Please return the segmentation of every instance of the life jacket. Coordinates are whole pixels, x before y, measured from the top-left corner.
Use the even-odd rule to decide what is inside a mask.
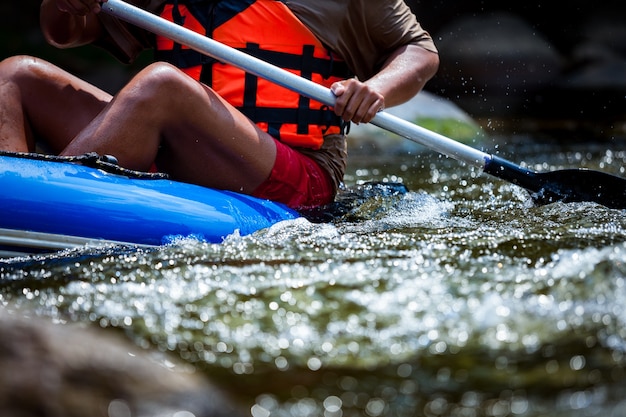
[[[218,41],[327,87],[333,83],[351,77],[350,72],[344,62],[328,50],[314,35],[281,1],[269,0],[168,0],[160,16]],[[320,149],[324,135],[343,132],[343,122],[328,106],[241,70],[161,37],[157,37],[156,58],[175,65],[197,80],[205,83],[273,137],[291,146]]]

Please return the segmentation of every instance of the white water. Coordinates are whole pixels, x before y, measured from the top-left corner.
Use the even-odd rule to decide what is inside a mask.
[[[173,352],[248,400],[253,415],[329,416],[500,415],[552,416],[621,415],[625,385],[626,220],[622,212],[586,203],[534,207],[519,188],[473,174],[449,161],[422,157],[415,161],[399,160],[393,165],[380,164],[354,172],[349,179],[403,180],[412,191],[402,196],[369,198],[337,222],[315,224],[303,219],[283,223],[249,236],[234,235],[218,246],[186,238],[154,251],[105,249],[67,252],[38,259],[8,261],[0,270],[4,284],[2,299],[46,316],[122,330],[141,347]],[[618,170],[625,160],[618,150],[612,151],[609,165],[606,152],[578,158]],[[572,154],[556,154],[549,167],[557,167]],[[402,178],[397,176],[397,166],[404,166]]]

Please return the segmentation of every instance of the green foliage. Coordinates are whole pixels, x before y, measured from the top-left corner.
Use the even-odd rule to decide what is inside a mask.
[[[485,133],[480,126],[477,125],[466,120],[462,120],[451,118],[420,117],[415,120],[415,123],[427,129],[463,143],[468,143],[480,137],[484,137]]]

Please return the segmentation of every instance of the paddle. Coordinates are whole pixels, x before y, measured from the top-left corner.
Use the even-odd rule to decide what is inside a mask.
[[[520,186],[528,190],[536,203],[543,204],[559,201],[568,202],[595,202],[610,208],[626,209],[626,179],[605,173],[583,169],[571,169],[540,173],[522,167],[496,156],[485,153],[392,115],[386,112],[381,112],[370,122],[375,125],[448,156],[481,169],[488,174]],[[268,80],[332,107],[335,102],[335,97],[329,89],[197,33],[120,0],[109,0],[102,4],[103,11],[107,13],[151,32],[168,38],[202,53]]]

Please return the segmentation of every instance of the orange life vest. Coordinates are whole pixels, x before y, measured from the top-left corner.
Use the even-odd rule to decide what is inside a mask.
[[[327,87],[333,83],[352,76],[345,64],[328,50],[297,18],[281,1],[269,0],[170,0],[160,15],[165,18],[218,41]],[[289,145],[317,149],[321,147],[324,135],[342,132],[344,123],[327,106],[234,67],[220,62],[162,37],[157,37],[156,59],[173,63],[194,78],[208,85],[273,137]]]

